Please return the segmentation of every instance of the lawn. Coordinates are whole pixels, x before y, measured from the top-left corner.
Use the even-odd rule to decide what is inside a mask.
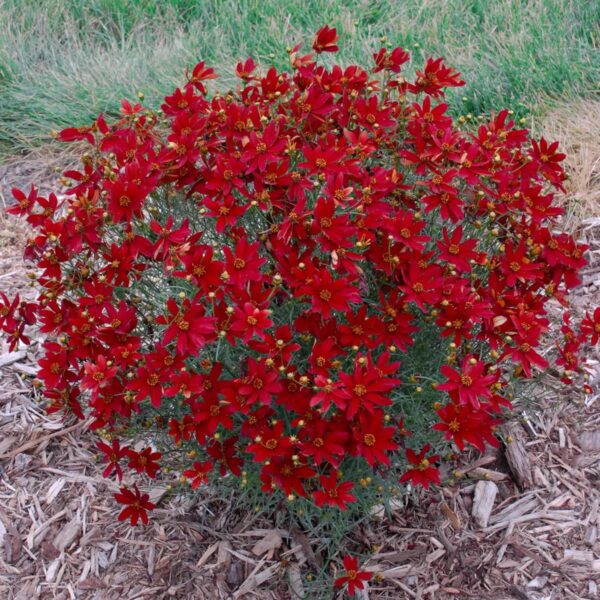
[[[309,38],[324,22],[337,27],[342,37],[341,61],[368,64],[384,36],[392,46],[400,45],[412,52],[414,70],[430,55],[442,55],[464,75],[468,85],[448,98],[454,113],[476,115],[504,107],[512,108],[518,116],[537,115],[558,98],[587,97],[597,94],[600,69],[600,3],[589,0],[533,0],[528,2],[511,0],[433,0],[402,2],[391,0],[307,0],[303,2],[268,0],[88,0],[0,0],[0,152],[4,155],[27,151],[48,141],[50,130],[89,122],[100,112],[115,113],[122,97],[133,98],[142,90],[148,103],[156,106],[167,91],[184,81],[184,70],[202,59],[224,75],[219,84],[227,87],[237,60],[250,55],[262,65],[284,66],[288,60],[286,48]]]

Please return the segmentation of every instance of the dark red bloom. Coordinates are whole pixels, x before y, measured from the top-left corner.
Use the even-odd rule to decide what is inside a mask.
[[[597,344],[600,337],[600,307],[597,307],[592,314],[586,313],[585,319],[582,321],[581,330],[584,336],[589,339],[589,343],[593,346]]]
[[[347,590],[350,595],[354,595],[357,590],[365,589],[365,582],[370,580],[374,576],[372,572],[363,571],[359,570],[358,561],[357,557],[345,556],[343,562],[345,571],[344,575],[335,579],[334,584],[337,587],[341,587],[346,586]]]
[[[432,466],[433,463],[439,460],[439,455],[434,455],[426,456],[430,449],[430,445],[426,444],[422,449],[418,455],[410,448],[406,450],[406,455],[408,462],[416,467],[408,470],[401,476],[400,481],[404,483],[409,481],[414,485],[421,485],[427,490],[431,483],[438,485],[441,483],[439,471],[436,467]]]
[[[349,309],[351,303],[356,303],[360,302],[360,294],[357,288],[353,286],[347,278],[343,277],[336,279],[333,278],[329,271],[322,271],[313,275],[312,281],[306,290],[310,295],[313,312],[320,314],[325,318],[329,318],[332,310],[345,311]]]
[[[149,494],[141,493],[136,485],[134,485],[133,491],[125,487],[120,487],[120,492],[114,494],[115,499],[121,504],[127,505],[121,512],[118,517],[119,521],[130,519],[131,526],[135,526],[140,519],[144,525],[148,523],[148,512],[154,509],[157,506],[149,501]]]
[[[360,415],[358,424],[354,429],[354,439],[357,454],[365,458],[368,463],[373,466],[379,463],[386,465],[390,465],[390,459],[386,452],[395,450],[399,447],[393,440],[395,432],[395,428],[391,426],[384,426],[383,412],[374,410],[373,414],[368,415],[364,413]]]
[[[244,239],[240,239],[235,246],[235,254],[227,245],[223,249],[226,257],[225,266],[227,276],[223,276],[228,283],[235,286],[239,286],[244,284],[249,281],[260,281],[264,278],[259,268],[265,263],[265,259],[260,257],[258,250],[259,246],[258,242],[250,244]]]
[[[168,316],[161,316],[156,319],[157,323],[167,326],[161,341],[165,346],[175,339],[177,352],[181,356],[195,355],[210,340],[216,338],[215,324],[217,318],[206,316],[204,306],[199,303],[193,303],[186,299],[179,308],[174,298],[169,298],[167,304]]]
[[[103,461],[108,463],[102,474],[105,477],[110,477],[114,471],[118,479],[122,480],[123,473],[119,463],[124,457],[128,456],[129,448],[127,447],[121,447],[119,440],[115,438],[110,446],[103,442],[97,442],[96,447],[104,453]]]
[[[202,484],[206,483],[208,480],[208,475],[214,467],[211,461],[200,462],[195,460],[192,468],[182,472],[183,476],[191,480],[190,484],[192,489],[197,489]]]
[[[437,385],[437,389],[441,390],[448,391],[453,399],[460,404],[470,404],[474,409],[478,409],[480,404],[479,399],[489,399],[492,395],[492,386],[498,379],[499,373],[492,373],[485,375],[486,365],[481,361],[475,358],[471,355],[466,355],[462,362],[461,370],[457,371],[446,365],[441,366],[441,373],[449,380],[445,383]]]
[[[336,44],[339,38],[339,37],[335,28],[330,28],[326,25],[318,30],[313,39],[312,47],[317,53],[328,52],[335,52],[339,50],[338,46]]]
[[[316,506],[328,506],[337,507],[342,511],[346,510],[346,505],[356,501],[356,497],[351,492],[355,484],[349,481],[343,482],[338,482],[338,473],[334,471],[328,476],[321,476],[319,480],[323,489],[313,492],[313,496]]]
[[[127,456],[129,460],[128,466],[139,473],[146,473],[149,477],[154,478],[161,467],[157,461],[161,458],[161,453],[155,452],[149,446],[143,450],[139,452],[132,449],[127,449]]]

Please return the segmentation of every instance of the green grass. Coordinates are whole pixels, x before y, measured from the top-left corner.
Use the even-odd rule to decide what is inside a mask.
[[[325,23],[335,25],[341,35],[339,61],[370,64],[372,52],[380,47],[381,35],[413,52],[416,67],[429,55],[441,55],[462,72],[468,84],[449,97],[453,112],[476,114],[507,106],[521,116],[537,109],[544,99],[597,94],[600,69],[600,3],[593,0],[410,0],[402,3],[395,0],[203,0],[0,0],[0,152],[21,152],[47,141],[49,130],[90,122],[99,112],[115,113],[122,97],[133,98],[138,91],[144,91],[148,104],[157,105],[167,92],[182,83],[184,69],[202,58],[227,76],[220,83],[227,86],[237,59],[251,55],[263,65],[286,66],[286,47],[303,40],[308,51],[313,31]]]

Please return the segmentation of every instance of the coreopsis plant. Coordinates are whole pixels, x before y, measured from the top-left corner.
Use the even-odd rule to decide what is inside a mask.
[[[58,140],[86,143],[80,169],[64,171],[65,196],[13,190],[16,202],[8,212],[24,217],[36,231],[24,254],[35,266],[36,301],[1,298],[0,323],[13,348],[28,342],[26,329],[36,324],[45,337],[38,378],[49,411],[86,419],[105,438],[98,443],[107,477],[154,478],[166,456],[193,489],[222,478],[239,478],[240,484],[259,486],[264,494],[302,501],[323,510],[344,511],[376,484],[387,493],[407,483],[424,487],[441,484],[440,457],[457,450],[499,445],[495,435],[514,382],[549,368],[553,359],[567,382],[579,368],[579,346],[587,339],[598,342],[600,312],[587,316],[579,332],[568,323],[568,291],[578,284],[586,247],[556,228],[562,211],[552,201],[565,179],[557,143],[534,140],[502,110],[471,131],[448,114],[443,92],[465,82],[441,58],[429,59],[412,80],[403,74],[409,55],[401,48],[378,50],[371,65],[338,66],[295,47],[290,52],[290,71],[259,71],[252,58],[238,64],[236,89],[208,94],[215,71],[201,62],[187,73],[187,82],[167,96],[159,111],[124,101],[117,121],[100,116],[92,125],[60,131]],[[145,522],[153,505],[137,486],[117,493],[122,519]],[[556,352],[543,357],[539,349],[549,328],[548,303],[556,304],[566,316]],[[312,40],[315,54],[338,51],[336,30],[325,26]],[[348,562],[345,581],[360,588],[356,566]]]

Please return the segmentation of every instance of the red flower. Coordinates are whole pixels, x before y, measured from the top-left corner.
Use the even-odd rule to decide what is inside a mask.
[[[413,251],[420,251],[424,249],[426,243],[430,240],[429,236],[423,235],[417,235],[425,228],[426,223],[423,221],[416,220],[414,214],[409,211],[398,211],[395,215],[382,225],[392,238]]]
[[[293,455],[289,454],[285,455],[280,454],[264,465],[261,470],[261,479],[263,482],[262,490],[271,493],[278,488],[285,494],[289,496],[295,494],[301,497],[306,497],[307,495],[303,485],[304,481],[310,479],[315,476],[316,472],[310,467],[300,460],[294,460]]]
[[[458,194],[458,190],[449,183],[456,177],[457,171],[452,169],[441,175],[435,173],[432,179],[426,182],[432,193],[421,198],[426,205],[425,212],[430,212],[439,207],[441,219],[450,220],[455,223],[461,220],[464,216],[464,203]]]
[[[93,395],[97,394],[99,390],[109,385],[112,379],[118,371],[117,367],[112,366],[108,363],[103,355],[99,355],[96,360],[95,364],[87,361],[84,366],[84,371],[85,375],[82,379],[81,384],[81,389],[88,389],[92,391]]]
[[[587,338],[589,338],[589,343],[593,346],[597,344],[600,337],[600,307],[597,307],[594,311],[591,317],[587,311],[585,317],[581,324],[581,330],[583,335]]]
[[[206,94],[206,89],[202,83],[203,81],[215,79],[219,77],[214,71],[214,69],[206,67],[204,61],[200,61],[193,69],[191,76],[187,72],[189,83],[203,94]]]
[[[443,64],[443,57],[435,59],[428,57],[424,71],[417,70],[417,78],[415,83],[408,86],[409,91],[416,94],[423,92],[434,97],[444,96],[442,90],[446,87],[459,87],[466,84],[459,77],[459,73],[448,67]]]
[[[269,318],[271,311],[267,309],[260,309],[249,302],[245,302],[242,308],[238,307],[235,311],[230,328],[230,331],[242,338],[243,343],[248,343],[251,338],[255,336],[264,340],[267,334],[265,331],[273,326],[273,321]]]
[[[462,452],[466,442],[484,453],[485,449],[485,442],[496,448],[500,445],[494,434],[494,428],[502,422],[498,419],[492,419],[482,406],[477,410],[472,409],[470,405],[457,405],[450,403],[436,411],[442,422],[433,425],[433,429],[444,432],[446,440],[452,440]]]
[[[135,378],[128,384],[127,389],[137,392],[134,399],[141,401],[150,396],[152,406],[156,408],[160,407],[161,401],[163,396],[162,373],[150,369],[145,367],[141,367],[137,369]]]
[[[140,473],[147,473],[149,477],[154,478],[160,468],[159,462],[155,462],[162,456],[159,452],[153,452],[152,448],[148,447],[140,452],[130,449],[127,450],[127,457],[129,458],[129,462],[128,466]]]
[[[252,73],[255,71],[256,66],[252,58],[248,58],[244,63],[238,62],[236,69],[236,76],[246,81],[253,79]]]
[[[225,476],[228,470],[236,476],[241,476],[241,468],[243,464],[243,460],[236,455],[236,445],[239,439],[236,435],[221,442],[215,440],[207,447],[207,452],[215,461],[220,463],[219,470],[221,477]]]
[[[102,474],[105,477],[110,477],[113,472],[115,472],[118,479],[121,480],[123,475],[122,470],[119,464],[119,461],[128,455],[129,449],[128,447],[121,447],[118,439],[113,439],[111,446],[102,442],[97,442],[96,447],[104,453],[103,461],[108,463]]]
[[[249,281],[260,281],[264,278],[259,268],[265,263],[265,259],[260,257],[258,250],[260,246],[258,242],[250,244],[243,238],[237,242],[235,248],[235,255],[228,246],[222,247],[226,257],[225,265],[227,276],[225,279],[229,283],[237,287],[242,287]]]
[[[463,232],[462,226],[457,226],[450,237],[445,226],[442,231],[443,237],[443,242],[437,242],[437,245],[440,250],[439,259],[446,261],[452,265],[456,271],[467,273],[471,271],[471,261],[476,262],[479,258],[478,253],[474,251],[477,245],[477,239],[472,239],[462,240]]]
[[[17,202],[13,205],[8,207],[5,211],[9,214],[21,216],[25,216],[31,213],[35,206],[38,200],[37,189],[33,186],[32,186],[28,195],[26,196],[23,191],[22,191],[17,188],[12,188],[11,192],[14,198]]]
[[[334,279],[328,269],[315,273],[310,284],[305,287],[306,291],[311,297],[312,311],[321,315],[326,319],[330,317],[332,310],[345,311],[350,308],[350,303],[356,303],[360,302],[360,294],[357,288],[351,285],[349,279],[345,277]]]
[[[197,302],[193,303],[185,298],[180,309],[174,298],[169,298],[167,302],[168,316],[161,316],[156,319],[157,323],[168,326],[163,335],[162,342],[165,346],[175,339],[178,355],[185,357],[194,355],[205,346],[208,341],[216,338],[215,324],[217,318],[205,316],[205,306]]]
[[[333,404],[340,409],[345,410],[352,393],[340,382],[335,382],[323,375],[318,375],[315,379],[315,385],[318,391],[312,397],[310,401],[310,406],[314,407],[318,406],[324,413],[328,410],[331,404]]]
[[[445,383],[436,385],[438,390],[448,391],[453,399],[460,404],[470,404],[475,410],[479,408],[479,398],[488,399],[492,396],[492,391],[491,386],[499,379],[499,372],[483,375],[486,368],[485,363],[476,359],[471,355],[467,355],[463,360],[460,372],[444,364],[440,369],[441,373],[449,380]]]
[[[426,444],[422,449],[418,455],[411,449],[406,449],[406,456],[410,464],[417,466],[416,468],[410,469],[401,476],[400,481],[402,483],[410,481],[414,485],[421,485],[427,490],[432,483],[439,485],[441,483],[440,476],[438,469],[430,464],[439,460],[439,455],[426,456],[430,449],[430,445]]]
[[[130,222],[134,217],[140,217],[144,202],[149,193],[154,189],[156,182],[156,177],[151,175],[147,167],[143,167],[138,163],[128,163],[123,172],[115,181],[109,180],[103,186],[108,195],[108,206],[111,217],[115,222],[124,221]]]
[[[248,444],[247,451],[254,455],[254,461],[259,462],[264,462],[275,457],[284,454],[292,445],[289,436],[285,434],[283,421],[278,421],[270,428],[264,428],[255,437],[253,443]]]
[[[279,375],[274,369],[270,369],[266,366],[265,361],[258,362],[252,359],[248,360],[248,375],[239,381],[237,390],[240,395],[244,396],[249,404],[260,403],[260,404],[269,405],[273,397],[282,390],[282,385],[279,379]]]
[[[70,127],[72,128],[66,128],[60,131],[57,136],[60,141],[65,142],[70,142],[75,141],[86,140],[89,144],[94,145],[95,141],[94,137],[92,133],[92,127],[87,126],[83,126],[78,128]]]
[[[352,419],[359,410],[362,409],[372,413],[377,406],[387,406],[392,404],[392,401],[387,394],[401,381],[396,378],[385,378],[372,366],[363,367],[357,362],[353,374],[340,373],[340,382],[351,395],[347,405],[347,418]]]
[[[314,419],[304,427],[301,433],[301,454],[311,457],[315,465],[319,465],[325,461],[337,468],[344,454],[346,446],[350,436],[343,423],[337,422],[336,420]]]
[[[396,47],[390,53],[386,48],[381,48],[378,53],[372,55],[376,65],[373,71],[374,74],[383,70],[388,70],[394,73],[399,73],[403,64],[407,62],[410,58],[409,54],[400,47]]]
[[[336,44],[339,38],[339,37],[335,28],[330,28],[326,25],[317,31],[313,39],[312,47],[317,53],[328,52],[335,52],[339,50],[338,46]]]
[[[157,506],[149,501],[149,494],[142,494],[135,484],[133,493],[130,489],[123,487],[120,488],[120,492],[114,494],[115,499],[121,504],[127,505],[121,512],[118,517],[119,521],[123,521],[129,518],[132,526],[136,525],[141,518],[143,524],[148,524],[148,516],[147,512],[152,510]]]
[[[205,436],[213,436],[220,425],[229,431],[233,426],[232,414],[235,408],[229,404],[220,400],[217,394],[206,394],[206,398],[192,405],[193,417],[195,422],[197,423],[196,432],[197,439],[204,439]]]
[[[389,466],[390,460],[386,452],[396,450],[399,446],[392,440],[396,429],[393,427],[383,426],[383,411],[376,410],[371,414],[367,415],[363,413],[359,418],[359,423],[354,429],[354,439],[357,454],[365,458],[369,465],[373,466],[379,463]]]
[[[532,366],[536,366],[540,369],[546,369],[549,365],[548,361],[539,354],[534,348],[537,344],[537,337],[530,335],[524,337],[519,339],[517,346],[508,346],[499,359],[500,360],[509,357],[515,363],[521,367],[526,377],[532,377]]]
[[[208,460],[202,463],[198,461],[193,461],[193,468],[183,471],[182,475],[191,480],[191,489],[197,489],[202,484],[206,483],[208,480],[208,476],[214,465]]]
[[[328,476],[321,476],[319,480],[323,489],[314,491],[313,496],[316,506],[320,507],[325,505],[333,507],[337,507],[342,511],[346,510],[346,505],[356,501],[356,497],[350,493],[354,487],[354,483],[347,481],[338,483],[338,473],[334,471]]]
[[[195,283],[203,292],[208,293],[218,287],[221,283],[221,276],[224,269],[224,265],[222,261],[213,260],[213,250],[210,246],[204,245],[192,246],[192,249],[181,258],[182,265],[185,270],[174,272],[175,276],[189,279]]]
[[[345,556],[343,560],[345,575],[334,580],[335,587],[340,587],[347,586],[347,590],[350,595],[354,595],[357,590],[361,590],[365,588],[365,582],[371,580],[373,573],[359,570],[358,561],[357,557]]]
[[[513,287],[519,282],[524,283],[542,275],[542,266],[538,263],[527,256],[528,251],[524,243],[522,242],[515,248],[512,243],[505,244],[505,254],[502,258],[500,266],[503,274],[506,278],[506,282],[508,286]]]
[[[246,174],[251,173],[256,170],[261,171],[265,171],[268,165],[276,162],[281,158],[280,155],[286,146],[286,140],[280,135],[279,128],[275,121],[271,121],[262,132],[251,132],[243,154],[242,159],[246,164]]]

